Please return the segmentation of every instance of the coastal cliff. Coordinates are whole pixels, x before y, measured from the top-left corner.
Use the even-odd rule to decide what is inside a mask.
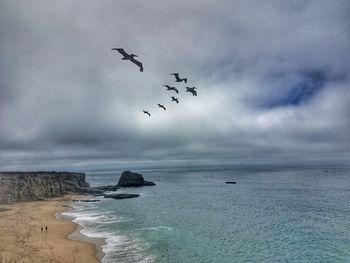
[[[85,180],[85,173],[54,172],[0,172],[0,203],[10,203],[22,201],[30,201],[41,200],[47,198],[61,196],[65,194],[70,194],[85,193],[89,191],[89,185]]]
[[[86,181],[86,173],[54,172],[38,171],[40,172],[0,172],[0,204],[28,201],[36,201],[54,197],[59,197],[68,194],[86,194],[94,196],[104,196],[107,198],[123,199],[138,196],[130,194],[109,194],[109,192],[117,191],[119,187],[130,187],[151,186],[156,184],[153,182],[145,181],[142,174],[135,173],[128,171],[123,172],[120,177],[117,185],[110,185],[91,187]]]

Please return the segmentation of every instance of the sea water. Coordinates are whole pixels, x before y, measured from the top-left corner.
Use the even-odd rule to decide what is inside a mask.
[[[240,168],[188,170],[184,169],[141,171],[146,179],[156,182],[156,186],[122,189],[118,192],[139,193],[139,198],[119,200],[98,198],[102,200],[97,203],[73,203],[75,210],[69,213],[76,217],[75,221],[84,227],[82,233],[89,236],[106,238],[106,244],[103,248],[105,255],[103,262],[120,262],[199,263],[263,262],[350,262],[350,170],[343,168],[328,169],[312,167],[310,168],[262,168],[256,169]],[[111,173],[88,174],[87,179],[92,185],[116,184],[120,172]],[[236,181],[237,184],[225,184],[225,181]]]

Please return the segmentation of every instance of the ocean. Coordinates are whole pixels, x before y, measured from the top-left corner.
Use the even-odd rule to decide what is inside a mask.
[[[121,200],[99,198],[102,202],[94,203],[73,203],[74,210],[66,214],[76,217],[74,221],[84,227],[82,233],[88,236],[106,238],[104,263],[117,262],[127,263],[138,262],[181,263],[286,262],[350,262],[350,168],[337,168],[327,169],[318,167],[300,168],[236,168],[219,169],[172,169],[136,171],[142,173],[146,180],[154,181],[158,185],[139,188],[122,189],[118,192],[138,193],[142,195],[138,198]],[[92,185],[116,184],[121,172],[87,174],[87,180]],[[238,184],[225,184],[225,181],[236,181]]]

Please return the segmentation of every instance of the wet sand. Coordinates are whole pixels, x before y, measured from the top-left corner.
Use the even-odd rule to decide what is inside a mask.
[[[15,262],[34,262],[38,263],[57,262],[71,263],[75,262],[94,263],[100,262],[103,255],[101,248],[103,244],[103,240],[97,239],[91,239],[81,234],[79,226],[67,218],[62,218],[59,214],[71,208],[67,204],[70,200],[82,198],[78,196],[68,196],[63,198],[53,199],[46,201],[19,203],[11,205],[0,205],[0,263]],[[41,227],[44,227],[44,231],[41,233]],[[46,233],[45,226],[49,226]]]

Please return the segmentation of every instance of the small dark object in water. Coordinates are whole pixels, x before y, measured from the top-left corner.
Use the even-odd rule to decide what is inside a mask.
[[[130,194],[124,193],[126,194],[119,193],[121,194],[107,194],[103,196],[106,198],[121,199],[131,198],[135,198],[141,196],[138,194]]]
[[[237,183],[233,181],[230,181],[226,182],[226,184],[235,184]]]
[[[95,190],[110,191],[116,191],[120,188],[116,185],[106,185],[106,186],[90,187],[90,189]]]

